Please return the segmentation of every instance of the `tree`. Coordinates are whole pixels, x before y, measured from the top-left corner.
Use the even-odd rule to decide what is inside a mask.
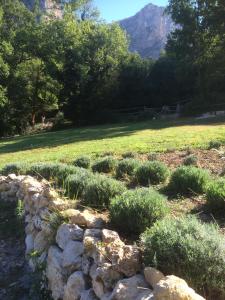
[[[28,117],[31,121],[31,125],[35,125],[37,115],[44,115],[46,111],[53,110],[57,109],[58,96],[60,87],[57,81],[52,78],[48,73],[46,69],[45,64],[41,59],[37,58],[33,58],[30,60],[28,60],[19,64],[15,72],[11,87],[12,95],[14,99],[14,103],[13,107],[18,114],[24,119]]]

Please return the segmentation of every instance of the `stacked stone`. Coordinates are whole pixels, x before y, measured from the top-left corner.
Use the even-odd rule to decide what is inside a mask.
[[[56,240],[57,246],[50,247],[47,262],[47,275],[50,287],[54,299],[73,300],[94,300],[98,299],[105,300],[147,300],[152,299],[159,300],[203,300],[203,298],[195,293],[183,280],[174,276],[165,276],[160,272],[152,268],[147,268],[143,269],[141,258],[141,253],[137,246],[127,245],[120,239],[118,233],[107,229],[103,229],[104,224],[103,220],[91,214],[86,209],[83,213],[77,210],[69,209],[62,213],[70,219],[70,224],[62,224],[57,231]]]
[[[173,276],[165,276],[155,268],[143,268],[140,249],[134,245],[126,245],[120,238],[118,233],[104,228],[104,220],[98,215],[92,213],[88,210],[81,211],[70,208],[70,201],[60,198],[56,192],[50,188],[49,184],[45,181],[40,182],[29,176],[20,176],[10,175],[6,177],[0,176],[0,201],[14,201],[23,200],[25,208],[26,253],[31,266],[34,270],[37,263],[46,262],[46,275],[48,279],[48,285],[54,300],[62,299],[67,300],[155,300],[205,300],[191,289],[184,280]],[[51,227],[49,219],[53,211],[58,211],[69,222],[60,225],[56,233]],[[38,260],[34,262],[30,257],[31,252],[38,254]]]

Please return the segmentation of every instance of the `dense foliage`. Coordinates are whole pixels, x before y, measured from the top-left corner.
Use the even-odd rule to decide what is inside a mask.
[[[150,161],[144,163],[137,168],[136,173],[136,177],[139,184],[145,186],[150,185],[154,185],[158,184],[163,183],[165,182],[169,175],[169,170],[167,166],[163,163],[159,161]]]
[[[192,194],[194,193],[201,194],[205,192],[210,180],[209,172],[206,170],[202,169],[192,166],[183,166],[178,168],[172,173],[170,181],[168,187],[170,191],[176,194],[185,195]]]
[[[171,34],[167,44],[166,51],[156,62],[150,59],[143,59],[137,54],[129,53],[129,42],[125,32],[115,23],[108,24],[100,20],[91,0],[74,0],[66,1],[60,0],[54,1],[64,6],[61,19],[39,9],[38,5],[39,1],[35,1],[36,5],[28,11],[22,0],[0,0],[0,135],[10,135],[25,132],[29,126],[33,126],[40,121],[64,114],[65,118],[77,125],[81,125],[101,123],[132,117],[128,114],[121,113],[121,110],[141,107],[156,108],[153,110],[145,110],[142,115],[134,118],[152,118],[165,106],[183,103],[184,99],[192,102],[182,111],[192,113],[215,109],[220,110],[224,109],[225,103],[225,90],[224,86],[225,70],[224,50],[225,46],[224,21],[225,6],[223,1],[171,0],[167,9],[177,26],[175,32]]]
[[[207,199],[207,203],[209,206],[211,211],[222,215],[223,217],[225,214],[225,179],[223,178],[224,179],[219,179],[212,181],[209,185],[207,189],[206,195]]]
[[[119,195],[125,191],[126,189],[125,185],[121,182],[103,175],[96,174],[96,175],[91,178],[88,182],[84,189],[84,204],[93,207],[100,209],[104,208],[108,208],[110,204],[110,200],[116,196]]]
[[[140,188],[142,189],[131,190],[127,191],[121,195],[119,195],[111,201],[110,210],[110,215],[112,224],[116,227],[124,232],[131,234],[139,234],[143,232],[146,228],[152,226],[154,222],[164,217],[169,211],[165,196],[161,195],[155,190],[151,188]]]
[[[151,228],[146,230],[141,237],[144,248],[145,260],[146,265],[157,267],[166,274],[173,274],[185,279],[191,286],[195,288],[201,293],[206,296],[208,293],[209,299],[224,299],[225,284],[223,279],[225,275],[224,262],[225,258],[224,237],[218,230],[217,226],[210,224],[202,224],[194,217],[185,217],[180,219],[168,218],[158,222]]]

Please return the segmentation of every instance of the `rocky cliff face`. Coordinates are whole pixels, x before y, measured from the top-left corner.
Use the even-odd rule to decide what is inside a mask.
[[[45,11],[49,13],[54,13],[52,14],[56,16],[54,17],[59,17],[59,19],[62,15],[62,11],[59,5],[55,3],[51,0],[40,0],[39,3],[41,10]],[[23,3],[30,9],[32,9],[34,7],[35,1],[36,0],[22,0]]]
[[[134,16],[120,21],[121,27],[126,30],[129,36],[131,41],[130,50],[134,52],[138,52],[142,57],[147,57],[158,58],[162,49],[164,49],[167,39],[168,34],[175,29],[175,25],[172,21],[171,17],[165,14],[165,8],[157,6],[150,3]]]

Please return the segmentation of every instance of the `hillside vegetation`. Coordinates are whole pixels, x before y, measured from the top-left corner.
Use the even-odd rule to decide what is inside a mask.
[[[65,162],[73,160],[77,156],[83,154],[96,155],[105,152],[111,151],[120,154],[127,151],[144,152],[142,153],[155,152],[160,152],[173,149],[183,149],[188,147],[197,148],[206,148],[212,140],[217,140],[221,142],[225,142],[225,129],[224,118],[219,119],[207,120],[198,120],[188,119],[180,121],[152,121],[135,123],[111,124],[102,126],[90,127],[37,134],[32,136],[23,136],[7,139],[0,140],[0,167],[8,163],[23,161],[29,162],[52,161],[60,161]]]

